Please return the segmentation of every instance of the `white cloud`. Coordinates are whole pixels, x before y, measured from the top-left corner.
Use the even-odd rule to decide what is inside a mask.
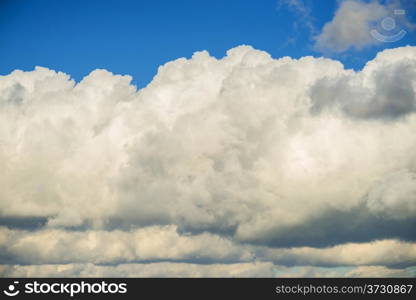
[[[184,263],[165,263],[133,264],[123,264],[115,266],[99,266],[91,264],[40,265],[26,266],[0,265],[0,276],[5,277],[167,277],[171,278],[176,277],[273,277],[273,264],[269,263],[250,263],[228,264],[219,264],[207,265]]]
[[[402,269],[393,268],[389,268],[382,266],[364,266],[348,268],[343,267],[341,268],[329,268],[309,266],[297,267],[289,267],[275,266],[276,274],[277,277],[300,278],[304,277],[309,278],[320,277],[318,278],[333,277],[337,278],[344,277],[388,277],[414,277],[416,274],[416,267],[410,267]]]
[[[358,267],[352,270],[346,274],[346,277],[387,277],[415,277],[416,273],[416,268],[400,269],[393,269],[387,268],[383,266],[364,266],[362,267]]]
[[[363,265],[410,266],[416,259],[416,244],[391,240],[384,240],[367,243],[350,243],[324,248],[301,247],[283,248],[274,248],[244,244],[212,234],[204,233],[194,235],[180,234],[173,225],[163,227],[149,227],[128,231],[115,230],[111,231],[72,231],[52,229],[39,230],[35,232],[0,228],[0,249],[2,253],[2,263],[31,264],[63,264],[78,263],[109,264],[114,265],[135,262],[150,263],[156,261],[203,263],[230,263],[272,262],[278,265],[299,266],[359,266]]]
[[[402,15],[398,15],[394,14],[396,8],[403,10],[404,6],[400,5],[400,1],[387,1],[384,5],[376,0],[370,2],[359,0],[346,0],[341,2],[332,20],[324,25],[320,34],[315,37],[315,47],[318,51],[325,52],[344,52],[351,49],[360,50],[366,47],[377,44],[385,40],[389,40],[389,37],[403,37],[400,31],[413,30],[415,26],[406,18],[406,14]],[[394,23],[392,28],[383,25],[384,19]],[[377,34],[377,36],[371,33],[374,30]],[[392,38],[392,41],[396,39]]]
[[[139,260],[186,261],[200,257],[200,261],[245,263],[253,259],[251,255],[262,247],[281,247],[272,255],[281,263],[335,265],[353,263],[353,258],[333,259],[338,250],[327,250],[350,243],[364,245],[375,240],[415,240],[416,213],[412,198],[416,167],[415,104],[416,76],[413,70],[416,63],[416,47],[403,47],[382,52],[360,72],[346,71],[338,61],[313,57],[272,59],[269,54],[243,46],[229,50],[223,59],[217,60],[205,52],[198,52],[190,59],[178,59],[160,67],[157,75],[147,87],[138,91],[131,85],[129,76],[114,75],[104,70],[96,70],[76,84],[67,75],[43,68],[28,72],[16,71],[0,78],[0,223],[13,229],[1,243],[9,258],[26,263],[76,263],[130,262]],[[395,264],[370,245],[361,264]],[[45,228],[33,228],[29,235],[14,229],[20,224],[33,224],[33,219],[45,223]],[[75,254],[65,254],[60,250],[73,246]],[[406,242],[396,242],[391,249],[404,247]],[[104,245],[104,239],[114,240],[110,247]],[[405,254],[400,262],[405,264],[411,255]],[[131,243],[142,240],[141,246]],[[45,241],[43,246],[36,241]]]
[[[336,52],[343,52],[351,48],[361,49],[362,48],[369,45],[376,44],[378,41],[371,36],[370,32],[372,28],[371,23],[381,20],[384,17],[389,13],[385,7],[377,2],[366,3],[364,2],[352,0],[342,2],[332,21],[328,22],[323,28],[321,34],[316,37],[316,48],[321,51],[325,51],[328,50]]]
[[[113,264],[137,261],[193,261],[198,263],[215,262],[244,262],[252,260],[253,255],[248,248],[235,245],[229,240],[219,236],[206,233],[193,236],[179,234],[174,226],[166,226],[164,227],[148,227],[131,231],[72,231],[52,229],[40,230],[33,232],[0,228],[0,248],[7,259],[23,264],[55,264],[78,263]]]
[[[115,266],[106,266],[90,264],[38,265],[25,266],[9,265],[0,265],[0,276],[5,277],[171,277],[264,277],[357,277],[414,277],[416,274],[416,268],[397,269],[393,269],[380,266],[367,266],[352,268],[346,268],[337,269],[308,266],[300,267],[287,267],[271,264],[273,263],[254,263],[220,264],[207,265],[184,263],[171,263],[161,262],[159,263],[137,264],[122,264]]]
[[[413,47],[405,47],[401,49],[401,57],[397,57],[395,50],[387,50],[378,54],[375,59],[367,64],[361,72],[357,73],[352,71],[339,74],[339,76],[331,78],[327,77],[318,81],[311,90],[311,95],[313,106],[313,110],[318,111],[334,106],[346,114],[355,118],[376,119],[394,119],[403,117],[416,111],[416,92],[415,85],[416,63],[414,60],[414,51]]]
[[[375,185],[374,189],[370,190],[368,197],[369,198],[368,205],[371,211],[392,218],[412,217],[412,216],[416,215],[416,174],[406,171],[403,171],[389,175],[383,181]]]
[[[416,260],[416,243],[407,243],[394,240],[383,240],[369,243],[365,243],[357,244],[353,243],[340,245],[328,248],[316,248],[304,247],[285,249],[271,249],[269,248],[265,250],[265,257],[282,265],[285,261],[295,265],[346,266],[375,265],[407,265],[411,266]]]

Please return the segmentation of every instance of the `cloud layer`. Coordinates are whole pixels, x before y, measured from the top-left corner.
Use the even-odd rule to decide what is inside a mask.
[[[326,23],[322,29],[321,33],[315,36],[315,49],[322,52],[339,53],[347,51],[352,49],[357,50],[361,50],[366,47],[388,41],[394,42],[403,38],[407,30],[415,30],[415,25],[406,18],[406,11],[402,8],[409,8],[410,12],[413,9],[411,0],[370,1],[356,0],[343,0],[340,4],[332,20]],[[395,12],[396,8],[404,12],[397,15]]]
[[[130,83],[132,78],[97,69],[77,84],[68,75],[39,67],[31,72],[16,71],[0,78],[0,232],[1,262],[6,274],[44,274],[45,270],[57,274],[50,266],[67,266],[75,276],[74,264],[82,264],[82,275],[121,272],[129,265],[134,274],[158,274],[157,264],[169,264],[174,274],[209,276],[220,275],[240,276],[260,274],[266,276],[283,275],[278,270],[300,266],[321,267],[356,266],[360,268],[410,268],[416,260],[416,187],[416,47],[406,47],[383,51],[360,72],[344,69],[341,63],[329,59],[306,57],[297,60],[289,58],[272,59],[268,53],[241,46],[228,51],[220,61],[204,51],[195,53],[191,59],[180,58],[161,67],[149,86],[137,91]],[[199,270],[180,273],[184,263]],[[112,271],[101,269],[100,264],[111,264]],[[399,253],[393,259],[390,251]],[[296,269],[285,269],[289,275]]]

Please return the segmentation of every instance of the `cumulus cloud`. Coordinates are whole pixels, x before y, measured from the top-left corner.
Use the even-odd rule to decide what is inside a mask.
[[[0,276],[9,277],[156,277],[161,278],[166,277],[170,278],[177,277],[240,277],[273,277],[273,263],[249,263],[227,264],[215,264],[207,265],[184,263],[175,263],[161,262],[159,263],[133,264],[122,264],[115,266],[99,266],[91,264],[39,265],[26,266],[4,265],[0,265]]]
[[[275,266],[276,276],[279,277],[297,278],[301,277],[312,278],[317,277],[321,278],[330,277],[334,277],[338,278],[343,277],[391,277],[415,277],[416,273],[416,268],[412,267],[404,268],[389,268],[382,266],[364,266],[349,268],[330,268],[310,266],[294,267],[289,267]]]
[[[0,188],[1,261],[5,264],[127,264],[133,262],[174,262],[251,264],[256,260],[284,265],[349,265],[356,261],[354,254],[346,257],[338,253],[356,246],[364,258],[358,265],[409,265],[414,256],[416,210],[414,205],[416,164],[415,136],[416,47],[406,47],[383,51],[360,72],[344,69],[341,63],[329,59],[306,57],[296,60],[288,57],[273,59],[267,53],[242,46],[228,51],[224,58],[216,59],[204,51],[195,53],[191,59],[181,58],[161,66],[153,81],[145,88],[138,90],[130,84],[131,77],[116,75],[104,70],[95,70],[77,84],[66,74],[39,67],[30,72],[16,71],[0,78]],[[398,259],[390,260],[387,252],[379,250],[387,246],[402,251]]]
[[[412,266],[416,260],[416,244],[400,242],[396,240],[384,240],[368,243],[354,244],[352,243],[334,246],[334,247],[320,249],[307,247],[303,247],[286,249],[273,249],[267,248],[265,251],[265,257],[280,264],[299,265],[330,266],[340,266],[381,265],[394,266],[401,265]],[[390,254],[394,252],[394,257]]]
[[[71,231],[52,229],[40,230],[33,232],[16,230],[0,229],[0,237],[3,263],[14,261],[21,264],[54,264],[77,263],[115,264],[136,261],[190,261],[202,263],[235,262],[243,262],[252,260],[253,255],[248,249],[234,244],[229,240],[216,235],[205,233],[192,236],[179,234],[174,226],[148,227],[131,231]]]
[[[230,277],[290,277],[288,278],[311,277],[414,277],[416,274],[416,268],[394,269],[381,266],[370,266],[341,269],[333,269],[309,266],[295,267],[287,267],[265,263],[212,264],[208,265],[185,263],[158,262],[160,263],[133,264],[122,264],[115,266],[111,266],[87,264],[64,264],[19,266],[15,265],[0,265],[0,276],[5,277],[160,277]]]
[[[337,77],[329,78],[323,78],[316,83],[311,91],[311,96],[313,103],[313,111],[319,111],[332,106],[335,106],[343,112],[353,117],[369,119],[374,118],[393,119],[402,117],[414,112],[416,109],[415,83],[414,82],[416,66],[413,59],[414,55],[413,48],[403,48],[402,53],[403,57],[399,59],[394,55],[394,51],[386,51],[378,55],[375,61],[368,63],[362,71],[358,73],[351,71],[345,72]]]
[[[402,30],[406,29],[413,30],[415,25],[408,21],[405,14],[398,15],[394,14],[395,9],[401,9],[403,8],[399,1],[387,1],[384,5],[378,1],[346,0],[341,2],[332,20],[324,25],[320,34],[315,37],[315,49],[322,52],[333,52],[337,53],[344,52],[351,49],[360,50],[368,46],[374,45],[386,40],[395,35],[399,34],[398,29]],[[383,19],[388,18],[389,22],[394,22],[393,28],[386,26],[383,27]],[[376,32],[377,36],[371,33]]]
[[[106,264],[116,265],[121,263],[166,261],[175,262],[187,262],[204,264],[227,263],[272,262],[279,265],[294,266],[312,265],[317,266],[359,266],[363,265],[410,266],[416,261],[416,244],[394,240],[384,240],[366,243],[350,243],[324,248],[303,247],[275,248],[240,243],[214,234],[204,233],[193,235],[184,235],[177,232],[174,226],[156,227],[152,226],[130,231],[71,231],[52,229],[39,230],[35,232],[0,228],[0,248],[2,252],[0,263],[33,264],[58,264],[81,263]],[[394,256],[389,255],[394,252]]]
[[[393,269],[387,268],[383,266],[369,266],[367,267],[358,267],[352,270],[345,275],[348,277],[403,277],[415,277],[416,275],[416,268],[398,269]]]
[[[371,29],[371,23],[380,20],[388,14],[387,8],[377,2],[366,3],[364,2],[352,0],[353,1],[343,1],[335,14],[334,18],[323,27],[321,34],[316,37],[316,48],[321,51],[330,50],[336,52],[343,52],[351,48],[360,49],[368,45],[376,44],[378,41],[372,37],[370,33]]]

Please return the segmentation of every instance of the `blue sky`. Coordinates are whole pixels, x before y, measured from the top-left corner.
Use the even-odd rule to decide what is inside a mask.
[[[1,0],[0,5],[0,74],[9,74],[13,69],[31,70],[37,65],[68,73],[78,81],[95,69],[104,68],[116,73],[133,75],[135,84],[141,87],[148,83],[155,74],[159,65],[180,57],[190,57],[194,51],[208,50],[211,55],[222,57],[228,49],[243,44],[247,44],[269,53],[274,57],[288,56],[297,57],[308,55],[319,56],[324,54],[315,51],[313,45],[314,41],[313,36],[318,34],[325,23],[331,21],[339,4],[335,1],[308,1],[301,1],[308,12],[308,17],[283,1],[272,0],[254,1],[229,0],[195,1],[188,0],[176,1],[157,0],[153,1],[121,1],[39,0],[35,1],[29,0],[17,1]],[[328,55],[340,60],[349,68],[359,69],[381,49],[392,45],[384,44],[357,51],[352,51],[338,55]],[[394,47],[409,44],[415,44],[415,34],[408,34],[404,39],[394,44]],[[306,25],[307,21],[313,25],[315,32]]]

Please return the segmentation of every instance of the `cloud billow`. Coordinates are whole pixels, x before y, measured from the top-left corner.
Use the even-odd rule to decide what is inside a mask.
[[[122,274],[158,274],[158,264],[169,264],[170,273],[191,276],[178,265],[185,264],[197,274],[249,274],[247,270],[272,276],[285,266],[352,266],[362,268],[350,274],[360,274],[369,268],[410,267],[415,258],[415,222],[416,134],[415,96],[416,88],[416,47],[406,47],[383,51],[360,72],[345,70],[341,63],[329,59],[306,57],[297,60],[289,58],[272,59],[268,53],[241,46],[228,51],[224,58],[216,59],[204,51],[195,53],[191,59],[178,59],[161,66],[153,81],[145,88],[138,90],[130,83],[132,77],[116,75],[104,70],[95,70],[77,84],[66,74],[39,67],[30,72],[15,71],[0,78],[0,223],[0,244],[4,274],[13,274],[11,266],[15,265],[26,274],[56,274],[51,266],[66,264],[73,274],[112,274],[118,270]],[[356,249],[365,257],[357,263],[353,257],[336,258],[343,249]],[[392,262],[381,249],[387,245],[402,255]],[[99,268],[100,264],[113,265],[112,271]],[[32,268],[33,264],[42,265],[46,269]]]
[[[324,53],[342,53],[352,50],[359,51],[372,46],[378,45],[384,42],[395,42],[404,38],[409,31],[413,31],[416,27],[406,16],[406,8],[411,12],[414,8],[413,0],[377,1],[349,0],[339,1],[339,6],[332,20],[326,23],[323,27],[320,33],[314,36],[315,43],[314,46],[315,50]]]
[[[416,65],[415,61],[411,60],[412,55],[412,50],[410,47],[407,51],[403,51],[404,57],[399,60],[395,60],[393,52],[386,51],[377,58],[378,64],[368,64],[360,73],[350,72],[346,72],[335,78],[323,78],[316,83],[311,90],[310,95],[312,99],[312,111],[316,112],[332,106],[336,106],[347,115],[358,118],[367,119],[380,119],[389,120],[403,117],[416,111],[416,97],[414,83]]]

